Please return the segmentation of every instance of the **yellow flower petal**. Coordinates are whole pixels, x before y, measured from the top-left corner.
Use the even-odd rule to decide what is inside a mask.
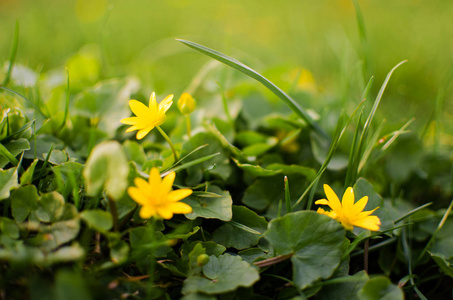
[[[171,219],[173,216],[173,212],[167,207],[157,207],[156,209],[158,214],[163,218],[166,219]]]
[[[157,113],[158,107],[156,98],[155,93],[156,92],[152,92],[151,97],[150,95],[149,106],[150,110],[154,113]]]
[[[187,214],[192,212],[193,211],[191,206],[183,202],[176,202],[168,205],[168,207],[173,213],[182,214]]]
[[[144,205],[146,205],[148,201],[148,199],[144,193],[139,189],[135,187],[129,187],[127,190],[128,194],[133,200],[139,204]]]
[[[363,211],[363,210],[368,202],[368,196],[364,196],[358,201],[354,204],[352,211],[353,214],[356,215]]]
[[[129,102],[129,106],[134,114],[139,118],[147,113],[148,109],[148,108],[146,105],[139,101],[135,100],[130,100]]]
[[[149,176],[149,180],[148,181],[150,185],[151,189],[156,190],[160,188],[161,181],[161,177],[158,169],[154,167],[150,170]]]
[[[373,231],[379,231],[380,226],[381,224],[380,219],[376,216],[368,216],[366,217],[355,221],[353,225],[359,227],[360,227]]]
[[[142,219],[147,219],[153,216],[157,213],[154,207],[152,206],[144,206],[140,209],[139,214]]]
[[[123,124],[132,125],[133,125],[137,124],[138,120],[138,118],[136,117],[130,117],[128,118],[124,118],[119,121],[123,123]]]
[[[342,206],[343,211],[352,212],[352,210],[354,203],[355,198],[354,196],[354,192],[352,187],[348,187],[350,188],[347,188],[343,195],[341,204]]]
[[[133,126],[129,127],[126,131],[126,133],[131,132],[137,130],[141,129],[140,128],[136,126]]]
[[[323,187],[328,200],[329,200],[330,205],[329,205],[333,210],[337,212],[341,212],[341,209],[342,207],[338,197],[329,185],[325,184],[324,183]]]
[[[176,202],[181,200],[187,197],[192,194],[192,190],[190,189],[178,189],[180,190],[176,190],[169,193],[167,197],[168,201],[172,202]]]
[[[161,189],[162,193],[167,194],[171,191],[173,183],[175,179],[175,172],[171,172],[163,178],[160,189]]]
[[[167,110],[171,107],[172,103],[173,103],[172,100],[174,96],[173,94],[170,94],[159,103],[159,110],[158,108],[159,114],[165,114]]]
[[[143,139],[154,127],[148,127],[143,129],[142,129],[137,132],[136,137],[139,140]]]

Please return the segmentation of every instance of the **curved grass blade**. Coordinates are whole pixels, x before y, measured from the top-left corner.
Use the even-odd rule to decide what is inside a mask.
[[[204,46],[193,42],[181,39],[175,39],[188,46],[196,50],[221,62],[245,74],[261,83],[279,98],[311,127],[322,136],[326,138],[329,138],[328,134],[323,130],[297,102],[273,83],[253,69],[231,57],[228,56],[222,53]]]
[[[33,120],[28,122],[19,129],[16,131],[10,134],[4,138],[0,140],[0,142],[5,143],[9,141],[16,135],[23,132],[24,131],[31,127],[35,122],[35,120]]]
[[[0,155],[1,155],[8,159],[14,166],[18,166],[19,162],[15,157],[6,147],[1,144],[0,145]]]
[[[19,23],[20,22],[16,21],[15,32],[14,34],[13,47],[12,46],[9,62],[9,64],[6,76],[2,84],[2,86],[7,86],[10,80],[14,63],[16,58],[18,46],[19,36]]]

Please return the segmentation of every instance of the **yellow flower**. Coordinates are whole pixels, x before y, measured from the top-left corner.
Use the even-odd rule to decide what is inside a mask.
[[[175,172],[170,173],[162,179],[157,168],[151,168],[148,182],[141,178],[134,179],[135,187],[129,187],[127,191],[130,197],[136,202],[142,206],[139,213],[140,217],[144,219],[147,219],[154,216],[159,216],[165,219],[171,219],[174,214],[186,214],[192,212],[192,207],[185,203],[179,201],[187,197],[192,194],[192,189],[184,189],[172,190],[172,186],[175,178]]]
[[[165,114],[172,104],[173,94],[169,95],[158,104],[157,103],[155,93],[153,92],[150,97],[149,103],[149,107],[140,102],[136,100],[130,100],[129,105],[132,111],[136,116],[136,117],[125,118],[121,120],[123,124],[133,125],[127,129],[126,132],[129,132],[137,130],[136,138],[140,140],[146,136],[153,128],[160,125],[164,122],[166,118]]]
[[[196,102],[192,96],[188,93],[183,93],[179,99],[177,104],[178,108],[182,114],[187,115],[191,113],[195,110],[196,106]]]
[[[370,211],[363,211],[368,201],[368,196],[363,197],[356,203],[354,203],[354,192],[352,187],[350,187],[346,190],[340,203],[339,199],[331,187],[324,183],[324,190],[328,199],[321,199],[316,201],[315,204],[320,205],[328,205],[331,209],[331,211],[326,211],[319,207],[317,213],[325,214],[338,221],[348,230],[353,230],[353,226],[361,227],[373,231],[378,231],[381,224],[380,219],[376,216],[370,216],[377,208]]]

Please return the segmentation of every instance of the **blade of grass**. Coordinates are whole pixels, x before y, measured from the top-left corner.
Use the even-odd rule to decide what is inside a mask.
[[[28,122],[19,129],[16,131],[8,135],[4,138],[0,140],[0,142],[4,143],[11,140],[13,136],[14,136],[24,131],[29,128],[34,124],[35,120],[33,120]]]
[[[243,224],[233,221],[229,221],[229,223],[235,227],[250,233],[257,235],[261,235],[262,234],[258,231],[254,230],[254,229],[247,226]]]
[[[371,55],[369,45],[366,34],[365,24],[363,15],[359,4],[357,0],[352,0],[355,9],[360,41],[361,45],[361,49],[363,61],[363,75],[366,77],[374,73],[372,69],[371,62]]]
[[[392,136],[384,145],[382,148],[382,151],[385,151],[397,138],[399,135],[409,132],[405,130],[415,119],[416,118],[412,118],[402,126],[399,130],[395,131],[391,134]]]
[[[396,224],[407,218],[420,210],[425,208],[433,204],[432,202],[429,202],[412,210],[405,215],[401,217],[395,221],[394,220],[394,224]]]
[[[361,130],[360,126],[362,118],[363,112],[363,107],[359,116],[355,132],[352,146],[350,152],[348,163],[348,168],[345,183],[345,188],[352,186],[353,182],[357,181],[357,171],[356,164],[357,158],[359,151],[359,141],[358,137]],[[371,77],[366,86],[362,96],[362,101],[366,101],[374,81],[374,77]]]
[[[358,118],[356,128],[353,139],[352,145],[349,156],[348,162],[348,166],[353,166],[357,153],[358,142],[359,140],[358,138],[360,130],[360,125],[362,120],[363,110],[363,108]],[[351,186],[352,186],[352,178],[354,173],[354,168],[352,167],[348,167],[344,188],[345,189]]]
[[[424,300],[428,300],[427,299],[420,291],[417,287],[415,283],[414,277],[415,277],[412,270],[412,263],[411,252],[410,247],[407,240],[407,236],[406,229],[402,230],[402,234],[401,239],[402,237],[402,242],[403,252],[408,265],[408,269],[411,285],[414,290],[420,299]]]
[[[365,165],[372,151],[377,143],[378,143],[379,137],[385,124],[386,120],[384,119],[376,130],[366,148],[363,154],[358,167],[357,174],[360,173],[360,172]]]
[[[443,226],[447,219],[453,207],[453,199],[443,216],[436,229],[428,242],[425,246],[423,250],[420,254],[416,262],[417,263],[422,259],[424,255],[427,251],[433,242],[436,237],[436,236]]]
[[[222,53],[204,46],[193,42],[181,39],[175,39],[191,48],[196,50],[221,62],[245,74],[261,83],[279,98],[311,127],[323,137],[328,138],[327,134],[310,116],[298,103],[273,83],[253,69],[231,57],[228,56]]]
[[[391,69],[387,75],[381,87],[375,100],[372,108],[363,127],[361,135],[359,141],[358,148],[354,162],[354,164],[348,168],[352,168],[353,175],[350,181],[354,182],[357,179],[360,162],[362,158],[365,151],[365,147],[367,142],[368,134],[370,130],[372,122],[378,107],[388,83],[394,71],[401,65],[408,60],[404,60]]]
[[[219,152],[197,159],[194,160],[176,167],[169,170],[161,174],[161,178],[169,174],[167,173],[173,172],[171,171],[177,172],[186,169],[190,167],[208,160],[220,154],[220,152]],[[149,176],[147,173],[147,177]]]
[[[2,84],[2,86],[7,86],[9,83],[11,76],[16,57],[17,53],[19,37],[19,21],[16,21],[13,44],[11,51],[9,60],[9,64],[6,76]]]
[[[69,71],[67,67],[65,68],[67,75],[67,84],[66,93],[65,104],[64,115],[60,130],[61,131],[64,127],[66,123],[69,113],[69,108],[70,90],[70,84]]]
[[[363,105],[364,101],[362,101],[357,107],[346,122],[342,129],[342,125],[344,117],[344,113],[342,113],[337,123],[337,127],[335,131],[334,137],[330,146],[327,156],[325,160],[321,166],[314,180],[310,184],[304,192],[292,207],[293,210],[300,204],[306,195],[310,190],[317,182],[327,168],[327,167],[335,152],[339,142],[344,133],[346,129],[353,117],[362,105]],[[307,203],[307,210],[311,209],[312,203],[312,199],[311,197]]]
[[[10,89],[3,86],[0,86],[0,89],[2,89],[14,94],[22,98],[26,101],[33,107],[35,111],[39,112],[41,115],[42,116],[47,119],[48,118],[36,104],[32,101],[26,97],[19,93],[15,91]]]
[[[288,213],[292,212],[291,201],[289,186],[289,181],[287,177],[287,176],[284,177],[285,193],[285,200],[287,213]]]
[[[2,144],[0,144],[0,155],[2,155],[10,161],[14,166],[18,166],[19,162],[11,152]]]

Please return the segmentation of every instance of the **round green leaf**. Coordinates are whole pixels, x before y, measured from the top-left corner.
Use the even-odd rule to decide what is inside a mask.
[[[401,289],[397,286],[392,284],[388,278],[384,276],[377,276],[367,281],[361,290],[357,294],[359,300],[404,300],[404,295]]]
[[[101,192],[103,188],[104,188],[108,196],[112,197],[115,200],[119,200],[127,188],[128,182],[129,164],[120,144],[115,141],[108,141],[97,145],[93,150],[87,161],[83,174],[85,179],[87,195],[90,196],[95,196]]]
[[[0,170],[0,200],[7,199],[10,195],[10,191],[15,188],[19,186],[18,182],[17,169],[15,168],[10,168],[12,169],[4,170]]]
[[[236,290],[239,287],[248,287],[254,284],[259,278],[259,274],[256,268],[244,261],[238,256],[234,256],[227,254],[225,254],[218,257],[214,256],[210,256],[209,261],[203,268],[203,273],[206,277],[197,276],[193,276],[186,279],[184,283],[183,290],[183,294],[200,292],[208,294],[216,294],[228,292]]]
[[[231,247],[241,250],[251,247],[257,244],[263,233],[267,228],[267,222],[264,217],[260,217],[253,211],[243,206],[233,206],[233,221],[236,223],[227,223],[219,227],[213,234],[213,240],[217,243],[221,244],[228,248]],[[241,227],[234,224],[236,224],[245,225],[246,229]],[[248,231],[247,227],[257,232]]]
[[[188,204],[192,207],[193,211],[192,213],[186,215],[186,217],[192,220],[198,217],[212,219],[219,219],[223,221],[230,221],[232,217],[232,200],[231,196],[228,191],[222,191],[219,187],[215,186],[210,186],[208,191],[216,194],[221,197],[202,197],[192,196],[182,200],[184,202]]]
[[[88,226],[100,232],[104,232],[108,231],[112,228],[113,224],[113,222],[112,215],[108,212],[98,209],[94,210],[88,210],[84,211],[80,214],[82,219],[86,222]]]
[[[27,186],[21,187],[14,192],[11,197],[11,204],[12,214],[16,222],[20,223],[26,220],[32,211],[36,210],[38,206],[38,200],[39,198],[36,187],[33,185],[29,185]]]
[[[301,212],[289,213],[282,217],[272,220],[264,236],[274,248],[275,252],[280,255],[289,254],[293,254],[291,259],[293,264],[293,279],[295,284],[301,289],[305,289],[318,280],[330,277],[339,265],[344,251],[342,246],[345,236],[345,231],[342,226],[338,222],[327,216],[311,211],[299,211]]]

